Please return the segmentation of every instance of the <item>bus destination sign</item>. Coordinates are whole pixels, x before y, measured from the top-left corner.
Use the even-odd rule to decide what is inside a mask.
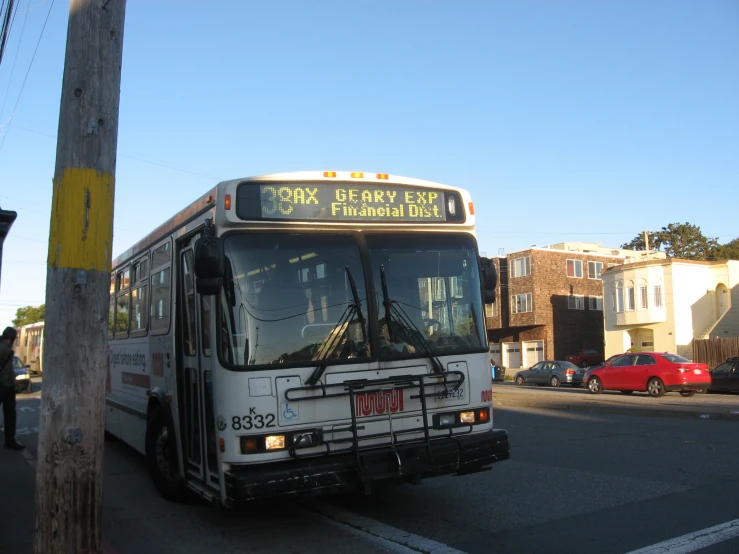
[[[259,199],[261,210],[261,219],[359,221],[381,222],[386,221],[411,222],[446,222],[448,213],[445,203],[446,190],[387,185],[383,186],[364,186],[351,183],[291,183],[289,184],[259,184]]]

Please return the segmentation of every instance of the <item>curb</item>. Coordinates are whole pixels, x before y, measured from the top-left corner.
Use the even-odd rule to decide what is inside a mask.
[[[26,447],[25,449],[19,452],[21,456],[27,464],[35,473],[37,468],[36,458],[31,453]],[[120,554],[107,539],[105,536],[102,536],[101,548],[102,554]]]
[[[739,421],[739,413],[717,413],[698,411],[674,410],[669,409],[608,406],[593,404],[584,405],[570,404],[559,404],[543,402],[516,401],[509,403],[494,403],[495,408],[499,410],[514,410],[521,407],[548,410],[558,410],[589,413],[606,413],[636,416],[651,416],[709,420]]]

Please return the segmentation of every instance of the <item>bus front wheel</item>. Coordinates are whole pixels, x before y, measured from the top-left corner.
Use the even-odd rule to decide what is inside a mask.
[[[149,473],[156,487],[162,496],[168,500],[178,502],[183,502],[187,500],[189,495],[187,489],[179,471],[174,433],[161,409],[157,408],[149,417],[146,435],[146,456]]]

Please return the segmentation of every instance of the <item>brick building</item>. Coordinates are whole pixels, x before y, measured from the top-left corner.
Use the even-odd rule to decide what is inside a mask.
[[[496,303],[486,305],[486,318],[491,355],[495,362],[510,368],[528,367],[540,360],[551,359],[563,360],[565,355],[583,349],[593,349],[603,353],[604,347],[603,291],[601,272],[609,267],[652,257],[664,257],[664,253],[650,253],[619,249],[611,249],[588,243],[562,243],[546,247],[534,247],[492,259],[498,269],[499,283],[496,292]]]

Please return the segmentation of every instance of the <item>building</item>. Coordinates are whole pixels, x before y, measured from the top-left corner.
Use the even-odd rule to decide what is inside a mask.
[[[694,339],[739,337],[739,261],[696,261],[677,259],[665,259],[638,262],[609,269],[602,275],[606,299],[605,326],[605,355],[609,356],[629,350],[651,350],[672,352],[692,359],[692,343]]]
[[[666,256],[660,252],[644,252],[606,248],[595,243],[560,243],[546,247],[534,247],[493,259],[499,274],[499,285],[496,291],[496,303],[486,305],[486,317],[491,356],[496,363],[509,368],[529,367],[538,361],[546,359],[564,359],[565,355],[585,348],[604,352],[603,315],[603,293],[601,273],[610,267],[629,261]]]
[[[17,214],[15,211],[3,210],[0,207],[0,275],[2,268],[2,258],[3,244],[5,239],[9,232],[11,227],[17,216]]]

